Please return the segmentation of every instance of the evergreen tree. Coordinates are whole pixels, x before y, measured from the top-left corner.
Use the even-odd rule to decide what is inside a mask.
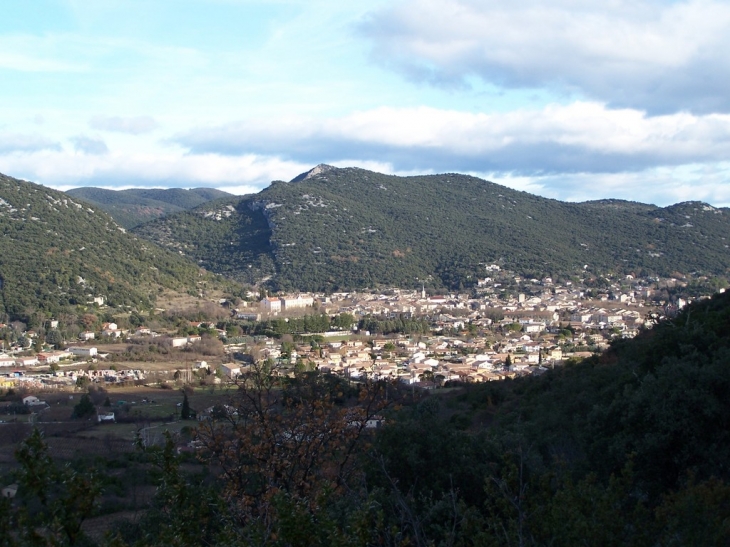
[[[85,418],[93,415],[96,411],[95,407],[88,394],[84,394],[81,398],[79,402],[74,408],[73,416],[77,418]]]
[[[181,419],[186,420],[190,419],[190,408],[187,393],[183,392],[184,397],[181,410]]]

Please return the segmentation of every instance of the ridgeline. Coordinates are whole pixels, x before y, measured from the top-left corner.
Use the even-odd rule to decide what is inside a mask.
[[[212,271],[252,283],[266,281],[272,289],[331,291],[358,288],[433,286],[456,289],[468,287],[486,275],[484,266],[493,263],[530,277],[549,275],[554,278],[611,273],[670,276],[677,273],[713,276],[728,276],[730,264],[730,211],[694,201],[663,207],[616,200],[570,203],[538,197],[466,175],[452,174],[406,177],[388,176],[360,169],[320,166],[287,182],[276,181],[258,194],[218,201],[136,227],[136,234],[188,255]]]
[[[140,224],[174,213],[191,209],[210,201],[233,196],[230,194],[219,190],[207,188],[185,189],[174,188],[166,189],[130,189],[117,191],[91,187],[83,187],[69,190],[66,193],[75,199],[83,200],[109,213],[121,227],[130,229]]]

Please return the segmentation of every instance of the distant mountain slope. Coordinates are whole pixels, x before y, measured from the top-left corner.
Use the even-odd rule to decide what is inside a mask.
[[[84,187],[70,190],[65,193],[76,199],[81,199],[93,204],[109,213],[122,226],[128,229],[148,221],[173,213],[191,209],[204,203],[218,199],[232,197],[229,193],[212,188],[180,189],[176,188],[168,189],[132,189],[116,191],[91,187]]]
[[[190,256],[205,268],[243,282],[254,283],[272,277],[276,271],[275,262],[271,250],[272,231],[263,213],[252,210],[246,197],[235,197],[204,205],[193,210],[172,215],[137,227],[133,232],[177,252]]]
[[[0,175],[0,229],[3,235],[0,239],[0,320],[26,317],[37,311],[53,314],[76,305],[85,305],[95,297],[104,297],[106,303],[117,306],[148,307],[153,303],[158,291],[165,287],[183,291],[196,287],[200,269],[187,259],[124,232],[108,214],[72,199],[66,194],[35,184]]]
[[[388,176],[360,169],[320,166],[289,183],[277,181],[260,193],[228,202],[229,214],[221,215],[220,207],[206,206],[139,227],[138,234],[187,253],[214,271],[253,280],[271,277],[270,284],[281,289],[324,290],[391,285],[415,286],[424,280],[431,285],[458,288],[485,276],[484,264],[496,263],[526,275],[579,275],[587,265],[589,271],[668,275],[675,271],[727,275],[730,264],[730,211],[691,201],[665,208],[616,200],[581,203],[564,203],[509,189],[471,176],[452,174],[406,177]]]

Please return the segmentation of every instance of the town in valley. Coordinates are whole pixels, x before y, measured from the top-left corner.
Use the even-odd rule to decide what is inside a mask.
[[[667,278],[635,279],[631,275],[589,286],[579,282],[524,278],[491,264],[469,293],[438,293],[422,288],[316,294],[258,295],[249,291],[246,299],[207,299],[201,291],[196,304],[197,320],[176,319],[173,329],[157,320],[168,311],[160,308],[144,324],[130,325],[128,320],[101,322],[106,310],[99,296],[77,325],[66,325],[64,338],[56,317],[32,329],[20,322],[0,325],[3,336],[3,351],[0,355],[0,388],[20,390],[32,397],[31,409],[41,408],[36,392],[82,389],[93,383],[108,388],[134,385],[139,386],[224,385],[232,383],[251,366],[266,361],[275,375],[286,376],[304,370],[336,375],[354,382],[386,380],[428,390],[454,384],[496,381],[534,374],[601,352],[615,339],[631,338],[660,319],[673,314],[699,296],[687,295],[688,279]],[[149,341],[166,349],[166,359],[129,363],[123,356],[132,347],[141,347]],[[197,346],[210,346],[212,340],[217,344],[213,352]],[[136,314],[137,324],[146,317]]]

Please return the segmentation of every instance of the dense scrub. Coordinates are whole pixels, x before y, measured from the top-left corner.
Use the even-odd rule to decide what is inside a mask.
[[[730,219],[727,209],[716,209],[695,201],[664,208],[615,200],[581,203],[564,203],[509,189],[474,177],[456,174],[406,177],[388,176],[356,168],[340,169],[333,168],[295,183],[276,182],[256,195],[230,200],[227,213],[219,201],[139,227],[135,233],[191,255],[211,270],[250,281],[271,278],[268,283],[276,289],[328,291],[368,287],[417,287],[424,283],[430,286],[456,289],[474,284],[477,277],[485,277],[484,265],[494,263],[525,276],[580,275],[587,264],[589,271],[669,276],[676,272],[723,276],[728,274],[727,248]]]

